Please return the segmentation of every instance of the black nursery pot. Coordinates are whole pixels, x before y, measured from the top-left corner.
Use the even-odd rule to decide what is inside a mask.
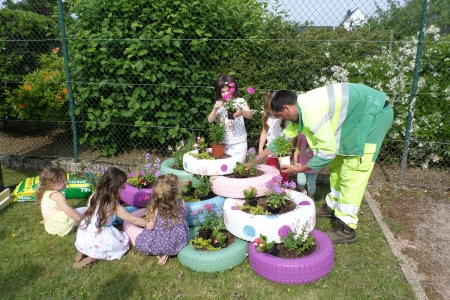
[[[199,237],[200,237],[206,240],[207,239],[209,239],[211,235],[212,231],[208,229],[209,230],[204,230],[200,229],[199,232]]]
[[[281,208],[282,207],[274,208],[270,207],[272,206],[268,206],[268,211],[273,214],[278,214],[280,212]]]
[[[234,120],[235,119],[233,115],[235,114],[233,113],[227,113],[227,118],[230,120]]]
[[[247,202],[249,205],[254,207],[257,206],[257,199],[253,198],[255,199],[247,199]]]
[[[278,248],[274,245],[269,251],[268,254],[270,254],[274,256],[276,256],[280,253],[279,252]]]

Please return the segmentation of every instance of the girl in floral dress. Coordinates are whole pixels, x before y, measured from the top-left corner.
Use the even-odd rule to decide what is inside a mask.
[[[93,263],[100,259],[109,260],[121,259],[124,254],[129,250],[129,238],[126,233],[120,231],[113,226],[113,216],[116,215],[122,219],[140,227],[144,227],[148,224],[144,219],[135,217],[126,211],[118,202],[120,192],[126,187],[127,176],[125,172],[113,167],[109,167],[104,173],[96,191],[91,196],[88,203],[88,209],[82,216],[76,239],[75,245],[78,250],[73,267],[80,268]]]
[[[189,241],[189,229],[186,219],[187,211],[185,202],[179,198],[180,194],[180,184],[177,176],[171,174],[167,174],[157,178],[152,194],[152,198],[149,202],[146,217],[148,221],[148,225],[136,238],[135,246],[136,250],[145,255],[156,255],[158,259],[158,264],[162,265],[166,263],[168,256],[175,255],[185,247]]]

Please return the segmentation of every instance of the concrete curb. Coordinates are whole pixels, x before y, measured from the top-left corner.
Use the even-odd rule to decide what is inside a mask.
[[[383,217],[376,203],[366,189],[364,196],[371,210],[383,233],[394,255],[398,258],[400,262],[400,266],[405,277],[409,284],[410,284],[417,299],[422,300],[426,300],[428,299],[422,287],[420,282],[416,276],[406,257],[401,251],[394,236],[387,225],[383,221]]]

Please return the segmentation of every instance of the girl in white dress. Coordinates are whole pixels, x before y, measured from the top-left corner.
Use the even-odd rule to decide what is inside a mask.
[[[275,118],[272,112],[271,107],[271,101],[276,92],[270,91],[266,96],[264,107],[264,113],[262,119],[262,124],[263,126],[259,142],[259,149],[258,153],[260,153],[264,150],[264,146],[270,144],[282,131],[285,127],[286,120],[282,120],[282,118]]]
[[[113,167],[109,167],[103,175],[96,192],[92,194],[89,200],[87,211],[82,215],[80,225],[77,234],[75,245],[78,251],[73,267],[80,268],[96,262],[100,259],[109,260],[121,259],[124,254],[128,251],[130,242],[127,234],[118,230],[112,225],[113,217],[115,214],[122,219],[140,227],[144,227],[148,224],[144,219],[135,217],[126,211],[118,202],[120,192],[126,187],[127,176],[125,172]]]

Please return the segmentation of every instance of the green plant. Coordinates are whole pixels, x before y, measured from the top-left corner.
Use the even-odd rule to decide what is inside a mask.
[[[202,208],[196,211],[192,211],[191,214],[195,225],[200,227],[198,229],[205,230],[221,230],[225,229],[223,218],[223,212],[217,213],[215,209],[216,204],[212,203],[206,203]],[[202,224],[201,219],[204,219]]]
[[[282,179],[281,174],[273,177],[270,181],[266,182],[267,191],[264,195],[267,197],[266,201],[267,205],[273,208],[277,208],[285,205],[285,201],[291,199],[289,194],[286,193],[285,188],[289,188],[294,189],[296,186],[295,182],[286,182],[282,183]]]
[[[205,175],[194,175],[199,179],[199,183],[196,185],[194,193],[198,195],[199,196],[204,196],[208,195],[212,192],[211,185],[210,177]]]
[[[226,241],[227,237],[226,234],[219,230],[213,230],[213,235],[215,239],[211,242],[214,242],[214,244],[218,244],[222,248],[226,246]]]
[[[273,241],[269,243],[267,240],[267,236],[260,234],[260,237],[255,239],[254,242],[253,242],[256,248],[256,251],[261,252],[267,252],[271,250],[275,243]]]
[[[151,154],[146,152],[145,157],[145,163],[134,172],[134,175],[129,176],[127,182],[131,185],[136,187],[140,189],[145,188],[150,188],[154,181],[161,175],[160,168],[160,159],[159,157],[155,159],[154,163],[151,162]]]
[[[249,189],[244,189],[243,191],[245,200],[246,199],[253,199],[255,198],[257,193],[257,189],[254,187],[249,187]]]
[[[98,189],[97,188],[103,175],[107,169],[105,165],[103,163],[98,171],[92,170],[92,168],[88,169],[85,169],[82,173],[83,176],[86,180],[92,186],[92,190],[94,191]]]
[[[312,236],[310,231],[307,235],[306,233],[306,224],[302,227],[302,231],[299,235],[295,230],[291,230],[288,234],[287,237],[281,237],[281,239],[284,245],[284,247],[297,252],[301,253],[309,249],[315,245],[315,242],[316,238]]]
[[[189,155],[198,159],[210,160],[214,160],[214,157],[209,153],[205,151],[204,152],[198,153],[189,153]]]
[[[223,144],[223,141],[225,137],[226,131],[225,124],[221,121],[218,118],[216,121],[210,124],[210,128],[209,135],[211,143],[216,144]]]
[[[190,243],[194,248],[199,249],[205,249],[209,251],[216,251],[221,249],[221,247],[215,247],[211,245],[211,240],[207,239],[204,239],[200,237],[194,237],[194,238],[190,240]]]
[[[236,205],[237,209],[242,210],[248,210],[248,213],[255,215],[271,215],[271,213],[267,211],[264,207],[260,205],[254,206],[244,205],[240,205],[236,203]]]
[[[193,147],[197,150],[199,154],[203,152],[205,152],[207,145],[204,138],[199,136],[198,136],[195,143],[194,142]]]
[[[247,163],[236,162],[236,165],[232,172],[239,174],[240,176],[244,176],[251,177],[256,175],[257,166],[256,151],[254,147],[250,147],[252,148],[248,149],[246,154],[247,158]]]
[[[279,156],[279,157],[284,156],[290,156],[295,147],[293,145],[290,139],[287,137],[283,135],[279,135],[273,140],[274,149],[273,153]]]
[[[188,152],[194,150],[195,137],[190,135],[185,144],[184,140],[181,140],[178,145],[175,145],[172,149],[172,146],[168,146],[168,150],[173,152],[171,153],[172,157],[174,160],[174,165],[177,169],[182,170],[183,170],[183,155]]]
[[[182,192],[186,194],[191,194],[194,188],[193,189],[192,182],[190,180],[186,180],[188,181],[185,181],[182,187]]]

